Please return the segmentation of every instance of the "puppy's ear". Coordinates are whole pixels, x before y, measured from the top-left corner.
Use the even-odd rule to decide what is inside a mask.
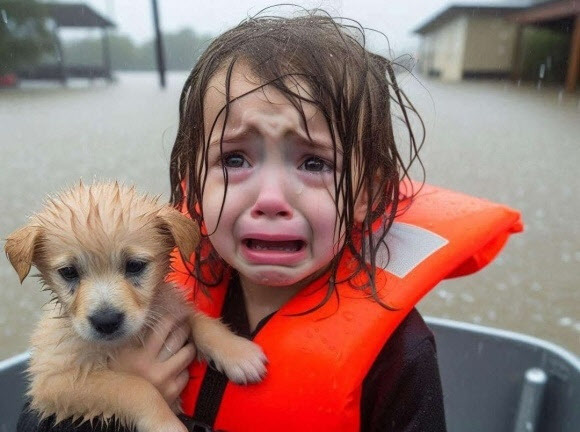
[[[172,207],[164,207],[158,214],[162,225],[168,229],[173,237],[174,241],[182,256],[188,259],[195,250],[200,240],[200,231],[197,223]]]
[[[28,274],[32,265],[35,251],[40,237],[40,227],[32,225],[28,225],[11,234],[6,240],[5,249],[6,254],[10,262],[16,271],[22,283]]]

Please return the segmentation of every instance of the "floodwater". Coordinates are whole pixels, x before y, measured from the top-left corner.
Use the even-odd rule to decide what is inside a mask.
[[[522,211],[526,232],[514,236],[496,261],[476,275],[443,282],[419,304],[422,314],[465,321],[524,333],[552,341],[580,355],[580,224],[578,220],[580,209],[578,170],[580,163],[580,96],[562,94],[558,89],[516,85],[498,82],[468,82],[453,84],[402,76],[402,84],[422,115],[427,128],[427,139],[423,154],[428,182],[507,204]],[[161,91],[153,73],[120,74],[115,85],[72,83],[66,90],[56,85],[0,91],[0,237],[5,238],[39,208],[44,197],[83,179],[116,179],[138,185],[138,189],[167,197],[169,156],[177,128],[178,99],[186,74],[169,74],[167,90]],[[0,359],[26,350],[30,332],[48,295],[41,292],[36,278],[28,278],[21,286],[8,260],[2,257],[0,263]]]

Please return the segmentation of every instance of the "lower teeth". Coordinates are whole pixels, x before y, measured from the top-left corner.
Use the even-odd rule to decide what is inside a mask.
[[[290,245],[285,247],[283,246],[269,246],[261,244],[257,244],[252,241],[248,241],[247,246],[251,249],[261,251],[274,251],[291,252],[295,252],[299,250],[300,246],[296,244]]]
[[[294,248],[270,248],[262,246],[256,246],[252,248],[255,250],[260,250],[277,251],[292,252],[298,250]]]

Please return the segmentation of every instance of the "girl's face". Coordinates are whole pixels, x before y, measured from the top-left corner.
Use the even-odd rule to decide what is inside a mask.
[[[218,113],[219,117],[209,141],[207,168],[207,179],[202,200],[204,220],[213,246],[222,258],[239,273],[243,284],[249,283],[262,286],[293,286],[326,269],[341,245],[336,230],[336,209],[334,195],[334,171],[341,169],[342,158],[338,147],[335,161],[332,139],[325,119],[313,106],[305,104],[304,109],[312,142],[308,138],[299,113],[284,96],[271,86],[254,91],[231,103],[221,150],[220,140],[224,122],[224,112],[219,114],[225,103],[225,72],[213,77],[209,84],[204,106],[205,129],[208,136]],[[230,92],[232,99],[253,90],[258,86],[248,68],[236,66],[231,77]],[[221,216],[220,211],[225,190],[224,167],[228,175],[227,193]],[[305,92],[297,87],[296,92]]]

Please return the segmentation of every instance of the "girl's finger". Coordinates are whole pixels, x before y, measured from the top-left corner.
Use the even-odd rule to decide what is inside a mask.
[[[159,352],[157,357],[159,361],[165,361],[180,350],[188,339],[190,334],[190,328],[188,322],[182,321],[179,325],[172,330],[164,342],[163,346]]]
[[[177,323],[178,319],[175,317],[170,315],[166,315],[150,330],[145,340],[145,349],[150,353],[153,358],[157,357],[163,347],[168,336]]]
[[[188,370],[184,370],[176,377],[171,382],[166,389],[166,393],[162,394],[169,406],[174,406],[177,400],[182,392],[186,386],[190,378]]]
[[[187,368],[196,357],[196,349],[193,343],[189,342],[182,347],[179,351],[166,362],[169,368],[174,371],[175,377],[183,371],[188,369]]]
[[[189,371],[190,370],[186,369],[180,373],[176,378],[175,382],[176,390],[176,397],[179,396],[186,386],[189,381],[190,377]]]

